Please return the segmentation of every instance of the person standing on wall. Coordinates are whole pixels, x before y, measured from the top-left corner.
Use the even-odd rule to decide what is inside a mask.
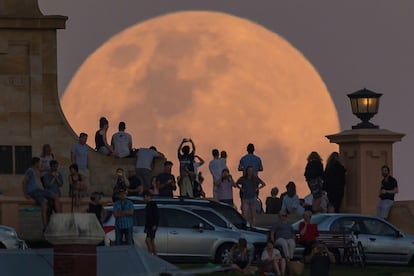
[[[384,219],[388,219],[389,213],[394,201],[395,194],[399,192],[397,180],[390,175],[390,170],[388,166],[384,165],[381,169],[383,179],[381,182],[380,194],[379,195],[380,200],[377,207],[377,216]]]
[[[345,176],[346,170],[340,161],[338,152],[332,152],[328,158],[325,169],[324,174],[324,181],[323,185],[330,203],[334,206],[335,213],[340,213],[340,208],[344,194],[345,180]]]

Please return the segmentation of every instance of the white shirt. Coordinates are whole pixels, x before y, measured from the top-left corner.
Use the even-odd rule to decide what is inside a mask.
[[[211,174],[213,178],[213,183],[221,178],[222,173],[223,169],[227,168],[226,164],[225,163],[222,159],[216,158],[212,159],[209,164],[209,169]]]
[[[161,155],[156,151],[152,149],[146,148],[140,148],[138,151],[137,155],[136,168],[142,168],[151,170],[151,166],[152,164],[153,158],[158,157]]]
[[[126,157],[130,155],[130,146],[132,143],[132,139],[131,135],[123,131],[119,131],[112,136],[111,144],[114,146],[114,150],[117,155],[121,158]]]

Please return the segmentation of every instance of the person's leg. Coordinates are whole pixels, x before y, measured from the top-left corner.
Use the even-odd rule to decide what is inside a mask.
[[[256,203],[254,198],[253,200],[249,200],[249,211],[251,219],[251,225],[253,228],[256,224]]]
[[[48,204],[46,199],[44,199],[40,206],[41,210],[41,215],[43,227],[43,231],[45,230],[48,224],[48,214],[47,216],[48,208]]]
[[[132,228],[125,229],[125,238],[128,245],[132,245],[134,244],[133,241],[133,228],[131,227]]]
[[[316,213],[321,211],[321,206],[320,208],[321,203],[321,199],[323,198],[320,197],[318,198],[313,198],[312,203],[312,210],[315,214]]]
[[[281,275],[284,276],[286,273],[286,260],[283,258],[281,258],[279,262]]]
[[[278,246],[280,246],[282,249],[283,253],[285,257],[285,258],[289,259],[290,258],[288,244],[287,240],[283,238],[279,238],[275,241],[275,245]]]
[[[242,214],[246,220],[249,220],[249,205],[247,200],[242,199]]]
[[[117,227],[115,227],[115,245],[121,245],[122,243],[122,233],[121,229],[120,229]]]
[[[383,204],[383,209],[382,207],[383,214],[382,214],[384,219],[387,220],[389,215],[389,213],[391,209],[393,204],[393,200],[385,199],[387,200],[381,200],[384,201]]]
[[[278,264],[280,259],[275,259],[277,258],[273,259],[272,264],[273,272],[274,272],[278,275],[282,274],[281,273],[279,267],[279,265]]]
[[[296,244],[294,239],[288,239],[287,241],[289,253],[289,258],[292,259],[294,255],[294,251],[296,246]]]

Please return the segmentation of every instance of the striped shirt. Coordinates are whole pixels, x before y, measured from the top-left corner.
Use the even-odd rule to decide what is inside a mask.
[[[124,216],[122,217],[117,217],[116,219],[115,226],[120,229],[125,229],[132,228],[133,226],[133,216]],[[114,212],[119,211],[129,210],[133,210],[134,208],[132,201],[128,200],[118,200],[114,203],[113,210]]]

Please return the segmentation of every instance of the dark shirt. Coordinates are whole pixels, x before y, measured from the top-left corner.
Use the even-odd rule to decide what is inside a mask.
[[[163,185],[167,183],[170,180],[172,180],[172,182],[175,182],[175,177],[173,174],[167,173],[161,173],[156,177],[156,181]],[[159,196],[164,196],[173,197],[173,191],[176,190],[176,186],[175,185],[173,186],[168,184],[163,187],[164,188],[159,188]]]
[[[269,214],[278,214],[280,210],[282,205],[282,201],[280,198],[276,197],[267,197],[266,200],[266,213]]]
[[[146,204],[145,211],[145,229],[150,229],[154,226],[158,226],[159,218],[159,211],[156,203],[152,201],[150,201]]]
[[[321,162],[317,160],[310,160],[312,161],[308,162],[306,166],[304,175],[307,181],[321,177],[323,180],[324,171],[322,162]]]
[[[105,145],[103,137],[99,132],[101,130],[98,130],[95,135],[96,150],[99,150],[100,148],[105,146]]]
[[[178,154],[178,158],[180,163],[180,171],[186,171],[187,168],[190,171],[194,172],[194,152],[193,152],[189,154]]]
[[[394,190],[394,188],[398,187],[397,180],[391,176],[388,176],[388,178],[384,178],[381,183],[381,189],[388,191]],[[385,199],[394,200],[394,198],[395,194],[386,193],[384,194],[380,194],[380,198],[382,199]]]
[[[344,167],[340,162],[336,161],[334,163],[327,166],[324,173],[324,191],[325,189],[328,193],[337,193],[342,192],[343,194],[343,190],[345,185],[345,173],[346,171]]]
[[[87,212],[95,214],[100,224],[102,224],[101,217],[102,212],[103,208],[104,207],[100,204],[94,204],[90,203]]]
[[[139,179],[136,175],[134,175],[128,178],[130,184],[128,189],[134,190],[141,186],[142,185]],[[139,192],[132,192],[128,191],[128,195],[131,196],[138,196],[140,195]]]

